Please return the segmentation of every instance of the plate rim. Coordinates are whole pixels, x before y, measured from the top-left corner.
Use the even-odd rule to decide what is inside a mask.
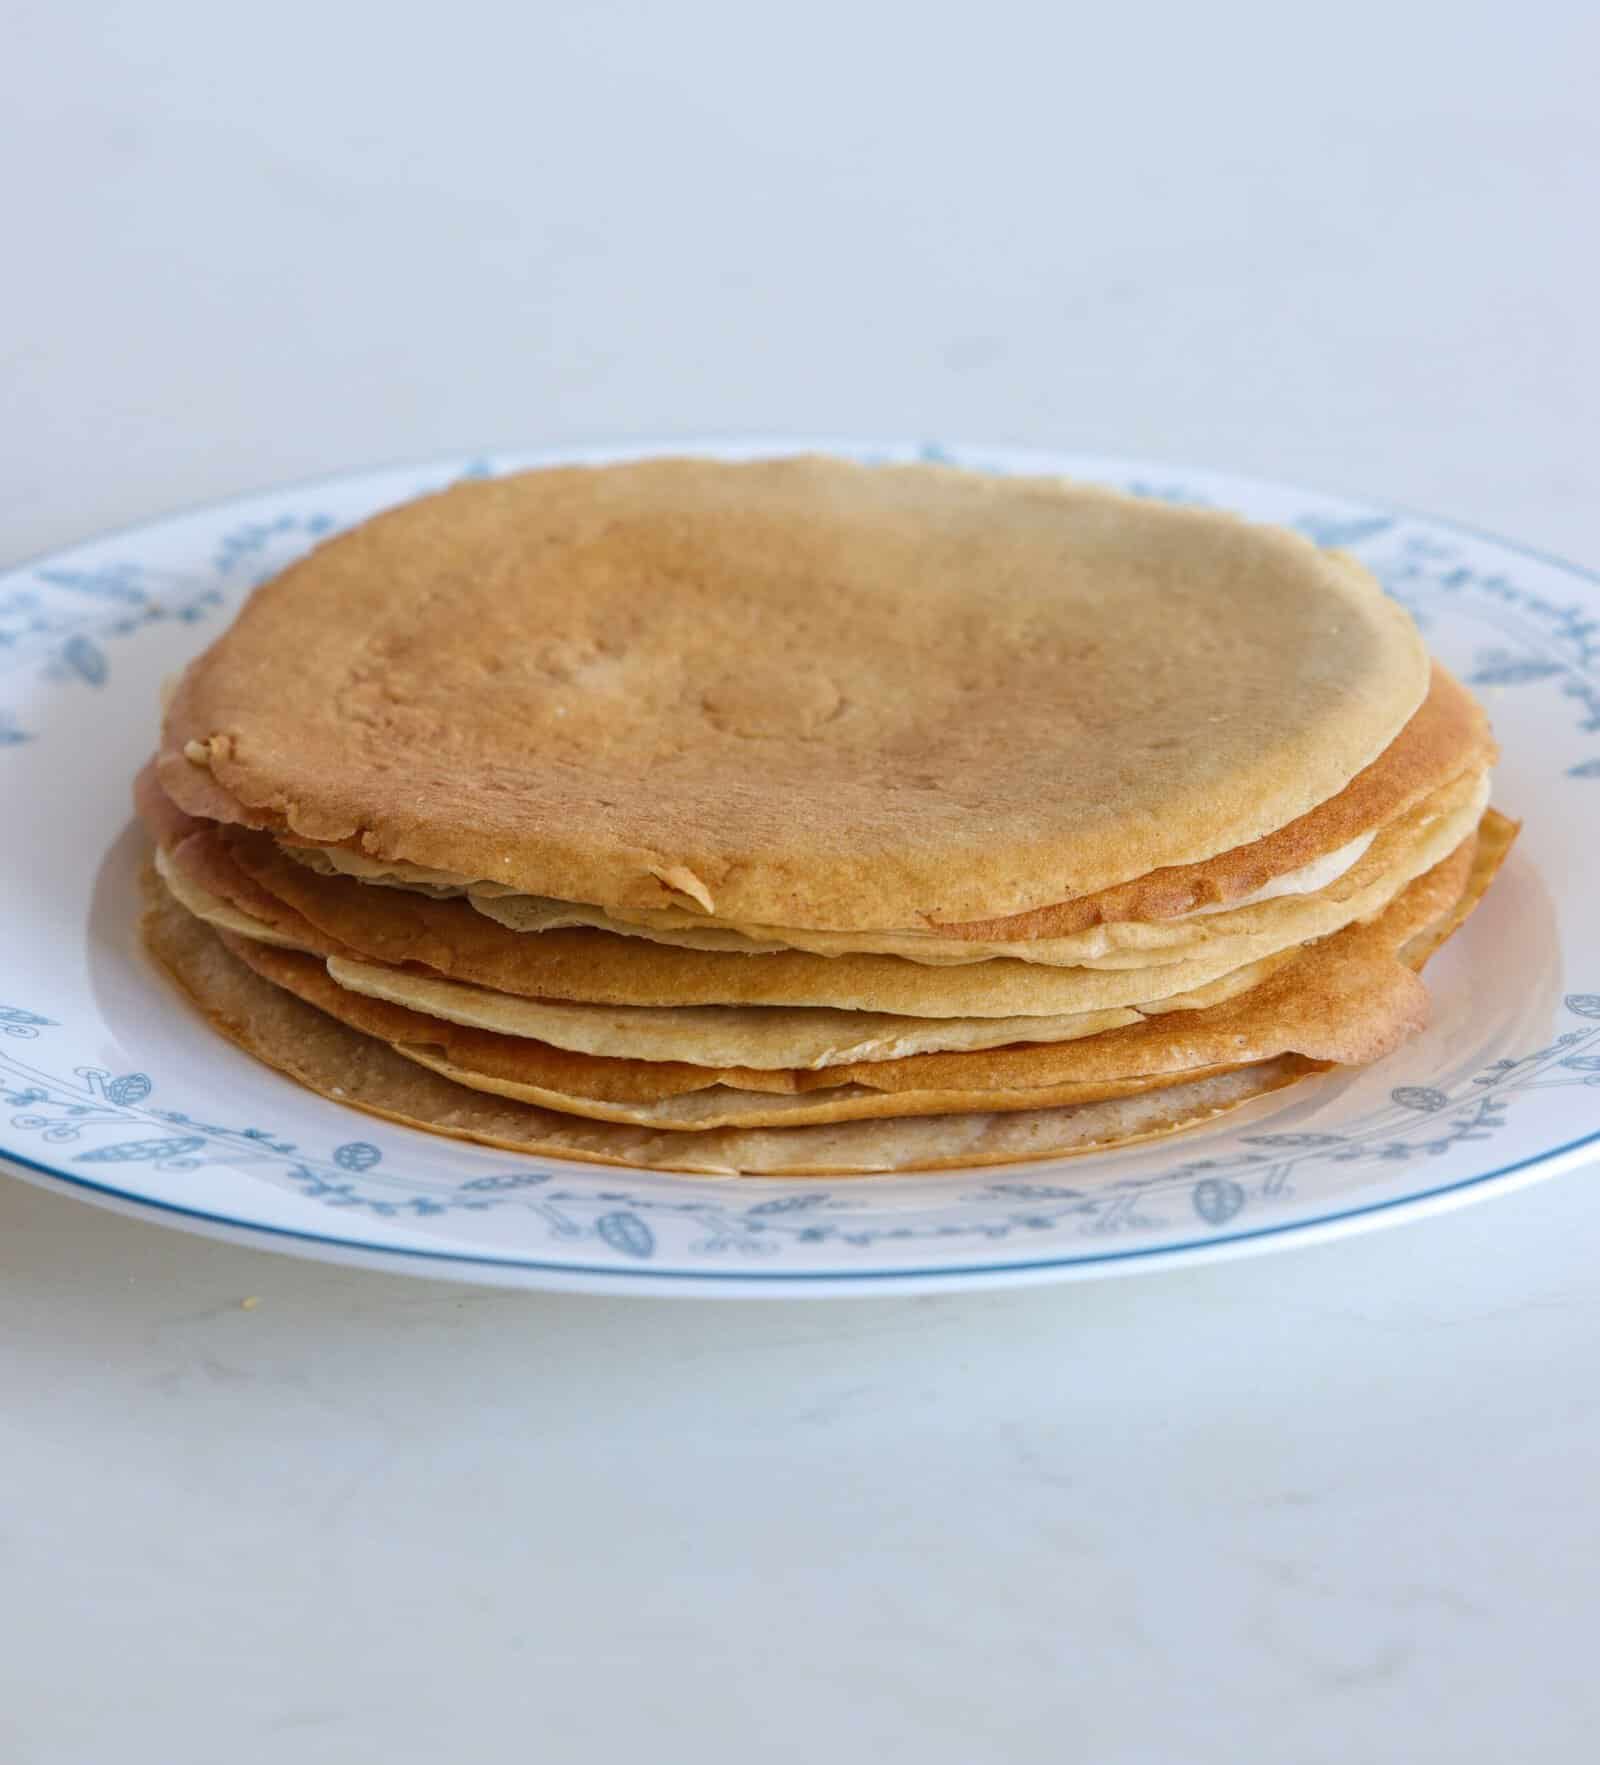
[[[696,1284],[708,1289],[698,1296],[861,1295],[864,1290],[927,1292],[951,1290],[975,1283],[986,1286],[1046,1284],[1053,1280],[1112,1278],[1167,1265],[1191,1266],[1265,1253],[1285,1238],[1308,1247],[1443,1213],[1482,1198],[1486,1186],[1501,1195],[1594,1161],[1583,1154],[1600,1139],[1598,1129],[1576,1141],[1496,1169],[1424,1190],[1315,1217],[1262,1226],[1210,1239],[1019,1261],[918,1269],[721,1271],[560,1263],[414,1246],[390,1245],[250,1221],[118,1189],[10,1152],[0,1152],[0,1168],[13,1164],[24,1180],[44,1189],[62,1189],[96,1206],[203,1236],[328,1262],[392,1268],[437,1279],[453,1278],[509,1287],[693,1295]],[[496,1281],[496,1273],[542,1278]]]
[[[916,442],[901,438],[777,435],[764,431],[659,436],[613,441],[583,439],[533,448],[508,445],[393,458],[257,484],[220,495],[177,504],[134,521],[96,529],[85,536],[24,555],[0,567],[0,577],[31,569],[71,552],[260,499],[402,472],[461,469],[479,461],[512,458],[527,462],[516,470],[534,469],[541,464],[670,454],[673,450],[770,448],[779,453],[844,451],[902,452],[908,449],[955,449],[962,453],[1034,457],[1040,462],[1079,458],[1164,474],[1220,477],[1259,488],[1358,503],[1386,514],[1425,522],[1490,543],[1600,585],[1600,568],[1579,564],[1567,556],[1506,537],[1494,529],[1358,491],[1308,485],[1300,481],[1177,458],[1116,453],[1099,454],[1087,449],[1005,441]]]
[[[942,1267],[839,1270],[726,1270],[603,1265],[400,1245],[276,1225],[155,1198],[57,1168],[23,1153],[0,1149],[0,1166],[36,1186],[153,1223],[253,1247],[330,1262],[527,1289],[739,1297],[842,1296],[872,1291],[923,1292],[1111,1277],[1263,1253],[1282,1244],[1310,1246],[1446,1211],[1590,1164],[1600,1135],[1600,1126],[1583,1136],[1499,1167],[1406,1194],[1375,1200],[1313,1216],[1166,1244],[1091,1250],[1002,1262],[970,1262]],[[0,569],[0,580],[110,541],[139,537],[178,522],[282,496],[402,473],[458,472],[476,462],[517,461],[514,469],[685,452],[791,453],[804,451],[902,454],[935,444],[868,438],[723,433],[457,450],[312,474],[190,503],[24,557]],[[1394,502],[1216,466],[1033,444],[962,442],[936,444],[960,454],[1037,462],[1040,470],[1061,473],[1063,461],[1095,461],[1101,467],[1193,478],[1214,478],[1267,491],[1340,501],[1488,543],[1600,588],[1600,571],[1487,529]]]

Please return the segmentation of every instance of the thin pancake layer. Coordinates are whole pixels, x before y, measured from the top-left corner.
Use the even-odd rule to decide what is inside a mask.
[[[205,825],[169,852],[199,916],[236,930],[242,929],[198,902],[197,889],[246,914],[289,947],[404,967],[419,966],[445,976],[514,995],[631,1006],[765,1005],[812,1006],[926,1017],[1039,1016],[1121,1009],[1180,1009],[1214,987],[1252,985],[1281,955],[1239,968],[1227,949],[1197,961],[1123,972],[1061,969],[1006,960],[938,968],[886,956],[823,957],[792,951],[761,957],[687,950],[580,928],[525,937],[476,914],[464,901],[434,901],[408,892],[369,888],[346,879],[317,877],[249,838],[232,840]]]
[[[935,932],[818,933],[767,928],[705,930],[703,921],[677,910],[615,917],[600,909],[514,897],[470,897],[480,913],[521,932],[541,934],[560,925],[584,924],[618,933],[690,947],[767,955],[791,939],[797,947],[831,958],[862,953],[890,954],[921,963],[945,965],[999,959],[1077,968],[1126,968],[1225,957],[1235,966],[1326,934],[1379,910],[1403,884],[1433,864],[1474,826],[1487,802],[1489,783],[1485,774],[1468,773],[1441,788],[1384,828],[1349,869],[1312,895],[1289,895],[1183,919],[1103,924],[1058,938],[991,942],[949,939]]]
[[[570,1051],[703,1066],[812,1067],[988,1047],[1015,1041],[1064,1041],[1139,1021],[1128,1009],[1012,1019],[934,1019],[809,1009],[689,1009],[573,1007],[546,999],[523,1001],[493,989],[458,984],[350,960],[340,943],[307,938],[307,927],[278,929],[246,921],[184,884],[179,888],[189,908],[219,927],[332,956],[335,978],[348,987],[467,1025],[545,1041]],[[1204,986],[1142,1004],[1145,1013],[1209,1008],[1258,984],[1294,954],[1248,965]],[[461,913],[460,903],[415,902],[340,881],[304,878],[308,892],[354,890],[404,919],[410,910],[442,920]],[[180,851],[203,847],[205,841],[192,838]],[[747,965],[758,969],[774,959],[763,958]],[[699,960],[739,963],[737,957]],[[224,884],[228,859],[219,859]],[[544,937],[520,940],[538,945]]]
[[[1009,918],[907,929],[986,944],[1059,939],[1102,925],[1170,918],[1234,905],[1371,835],[1462,776],[1483,772],[1497,754],[1481,705],[1440,665],[1434,662],[1430,693],[1398,737],[1342,791],[1295,821],[1254,842],[1195,864],[1159,870],[1115,887]],[[390,868],[359,853],[290,843],[287,849],[327,872],[341,871],[368,881],[389,881],[441,896],[469,891],[472,878],[403,865]],[[731,931],[777,949],[790,942],[781,931],[739,927],[696,915],[675,921],[679,928]]]
[[[340,987],[462,1025],[592,1055],[701,1065],[813,1070],[860,1061],[901,1058],[916,1053],[982,1049],[1019,1041],[1057,1042],[1093,1035],[1140,1021],[1132,1010],[1081,1013],[1055,1017],[925,1018],[801,1007],[621,1007],[529,999],[335,957],[326,962],[329,975]]]
[[[268,849],[266,875],[285,872],[312,910],[323,897],[345,905],[334,924],[347,938],[321,936],[321,929],[287,906],[259,921],[239,921],[222,902],[206,903],[206,887],[239,898],[230,878],[233,861],[219,838],[201,833],[180,842],[167,870],[184,870],[179,886],[190,909],[218,927],[357,963],[356,982],[371,968],[350,945],[376,913],[411,935],[399,943],[369,938],[385,956],[407,962],[426,957],[442,971],[463,969],[452,947],[452,931],[505,946],[502,960],[477,967],[484,980],[456,994],[426,977],[368,975],[364,990],[410,1003],[462,1022],[538,1037],[542,1012],[546,1039],[593,1054],[627,1054],[699,1064],[822,1064],[846,1058],[911,1053],[918,1037],[924,1049],[988,1047],[1007,1040],[1061,1040],[1114,1027],[1108,1010],[1177,1011],[1211,1006],[1258,984],[1296,954],[1293,948],[1222,970],[1181,964],[1122,973],[1047,971],[1052,992],[1079,1005],[1077,1010],[1010,1013],[1015,1018],[1054,1018],[1046,1024],[985,1027],[980,1016],[998,1017],[997,994],[1013,989],[1011,972],[1024,966],[1000,962],[931,973],[892,958],[702,957],[640,945],[634,959],[602,934],[544,934],[522,937],[486,927],[457,902],[437,902],[304,874]],[[663,997],[651,981],[651,969],[672,971],[676,957],[705,973],[720,968],[759,985],[760,1011],[738,1011],[719,1023],[715,1011],[691,1011],[680,1026],[653,1004],[608,1018],[602,1013],[564,1013],[547,1002],[530,1009],[518,1025],[514,999],[496,999],[509,979],[549,1002],[566,990],[593,990],[596,971],[612,970],[609,1005]],[[769,1001],[782,992],[768,970],[779,964],[816,970],[813,987],[834,988],[848,980],[851,967],[887,969],[896,1004],[907,1005],[907,981],[922,975],[921,990],[936,1006],[930,1013],[905,1013],[906,1024],[825,1022],[828,1011],[779,1011]],[[931,1020],[950,998],[939,999],[940,978],[949,972],[964,985],[978,1009],[942,1032]],[[1443,821],[1431,841],[1434,854],[1462,830]],[[540,976],[540,957],[556,945],[549,982]],[[986,993],[980,976],[995,972],[996,988]],[[731,1055],[741,1044],[758,1055],[753,1059]],[[415,937],[419,922],[433,934]],[[779,1057],[787,1037],[791,1059]]]
[[[900,1059],[919,1053],[970,1051],[1014,1044],[1066,1042],[1136,1024],[1145,1016],[1204,1009],[1240,995],[1296,956],[1287,952],[1282,958],[1245,967],[1208,986],[1139,1007],[1053,1016],[931,1018],[783,1006],[619,1007],[524,998],[420,974],[333,957],[326,961],[330,977],[342,988],[454,1023],[592,1055],[705,1066],[816,1070],[855,1062]],[[250,937],[252,925],[201,914],[211,925]],[[262,941],[282,942],[275,933]]]
[[[249,1053],[320,1095],[393,1122],[522,1154],[692,1174],[782,1176],[867,1174],[995,1164],[1089,1152],[1171,1133],[1195,1125],[1316,1070],[1292,1058],[1149,1094],[1077,1108],[686,1134],[590,1121],[470,1090],[419,1067],[255,975],[229,953],[214,933],[160,894],[146,913],[145,934],[152,955],[216,1028]]]
[[[265,919],[252,916],[238,908],[231,901],[195,882],[192,870],[162,847],[156,846],[153,857],[154,870],[175,900],[187,911],[215,929],[290,950],[307,951],[312,947],[304,938]]]
[[[1437,662],[1433,663],[1430,693],[1394,742],[1335,796],[1263,838],[1196,864],[1159,869],[1114,888],[1008,918],[938,926],[944,935],[987,942],[1058,938],[1099,924],[1160,919],[1234,903],[1272,884],[1274,880],[1331,854],[1366,833],[1381,829],[1453,781],[1486,770],[1498,756],[1486,715],[1476,699]]]
[[[401,1007],[345,992],[312,959],[229,938],[229,945],[249,966],[330,1014],[462,1083],[595,1117],[685,1129],[1073,1103],[1189,1080],[1215,1070],[1296,1052],[1318,1060],[1365,1061],[1383,1056],[1426,1020],[1426,992],[1399,954],[1407,943],[1455,909],[1473,871],[1471,843],[1409,887],[1378,921],[1342,932],[1236,1001],[1063,1045],[1029,1045],[968,1054],[937,1054],[786,1073],[589,1057],[429,1018]]]
[[[653,1101],[574,1098],[569,1092],[487,1074],[478,1066],[457,1064],[429,1044],[394,1044],[396,1051],[430,1070],[471,1088],[597,1119],[696,1134],[730,1128],[775,1127],[1054,1107],[1074,1107],[1126,1098],[1226,1074],[1236,1067],[1219,1065],[1168,1075],[1043,1086],[1026,1094],[961,1090],[901,1093],[892,1101],[869,1087],[842,1086],[821,1094],[753,1095],[736,1087],[715,1087]]]
[[[1473,849],[1472,866],[1465,888],[1448,911],[1406,940],[1399,950],[1400,959],[1419,973],[1446,941],[1455,934],[1480,904],[1519,834],[1522,824],[1490,808],[1480,823]]]
[[[1407,892],[1409,898],[1389,911],[1384,932],[1360,927],[1329,942],[1334,947],[1283,972],[1274,997],[1267,987],[1217,1010],[1185,1016],[1170,1035],[1165,1024],[1146,1024],[1061,1048],[1023,1046],[967,1055],[931,1055],[795,1077],[802,1095],[779,1098],[738,1096],[749,1080],[737,1072],[719,1073],[717,1087],[650,1099],[578,1100],[549,1083],[539,1061],[519,1058],[526,1045],[457,1047],[397,1042],[400,1051],[458,1082],[531,1101],[641,1124],[683,1129],[911,1114],[1074,1103],[1162,1088],[1293,1052],[1318,1060],[1364,1061],[1385,1055],[1426,1021],[1427,995],[1411,969],[1395,959],[1398,947],[1452,911],[1470,875],[1471,853],[1465,849]],[[848,1077],[849,1089],[804,1092]]]
[[[889,1093],[851,1079],[897,1063],[870,1063],[820,1071],[707,1068],[681,1063],[595,1057],[457,1025],[340,988],[315,960],[221,932],[223,944],[254,972],[363,1034],[391,1044],[399,1053],[471,1087],[602,1120],[640,1123],[683,1131],[943,1113],[969,1108],[1006,1108],[1083,1103],[1128,1095],[1224,1070],[1222,1063],[1175,1076],[1118,1075],[1039,1086],[1029,1094],[932,1091]]]
[[[1008,917],[1219,854],[1271,834],[1338,794],[1394,740],[1428,693],[1428,661],[1409,618],[1356,563],[1284,531],[1060,482],[812,459],[730,465],[684,459],[558,470],[462,485],[382,515],[319,549],[255,593],[231,629],[184,675],[165,719],[159,776],[179,807],[560,898],[630,909],[683,901],[735,922],[846,930]]]

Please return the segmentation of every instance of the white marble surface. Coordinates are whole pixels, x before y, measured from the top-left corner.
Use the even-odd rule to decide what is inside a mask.
[[[674,1758],[1146,1762],[1571,1761],[1593,1752],[1600,1526],[1600,1173],[1586,1172],[1452,1217],[1322,1249],[1087,1288],[940,1299],[747,1306],[511,1296],[319,1268],[164,1232],[0,1182],[0,1751],[6,1765]],[[643,4],[214,7],[99,3],[13,12],[0,72],[8,259],[0,285],[0,552],[7,560],[184,503],[342,466],[461,448],[729,429],[943,435],[1186,458],[1421,506],[1599,563],[1595,11],[1575,2],[1495,6],[1181,7]]]

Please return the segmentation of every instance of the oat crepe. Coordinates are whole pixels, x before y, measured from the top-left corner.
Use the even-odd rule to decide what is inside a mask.
[[[586,1119],[474,1091],[426,1070],[256,976],[226,949],[216,934],[167,899],[155,899],[146,915],[146,941],[155,959],[218,1031],[260,1060],[331,1100],[407,1126],[521,1153],[688,1174],[785,1176],[846,1175],[978,1166],[1096,1151],[1168,1134],[1201,1123],[1305,1075],[1308,1064],[1287,1059],[1156,1092],[1086,1106],[767,1129],[666,1132]]]
[[[1322,1068],[1317,1062],[1289,1055],[1220,1069],[1192,1069],[1163,1086],[1106,1083],[1094,1102],[1086,1085],[1076,1107],[1005,1104],[1000,1111],[968,1110],[922,1118],[857,1119],[835,1116],[844,1126],[721,1127],[717,1100],[684,1098],[708,1130],[690,1133],[635,1106],[636,1122],[584,1121],[427,1074],[410,1077],[392,1047],[354,1031],[255,975],[158,887],[151,890],[145,929],[153,952],[223,1031],[263,1059],[328,1095],[415,1125],[527,1150],[670,1169],[779,1173],[902,1169],[1058,1155],[1172,1131]],[[1401,959],[1418,968],[1477,905],[1515,834],[1515,825],[1491,813],[1465,867],[1458,861],[1413,893]],[[1442,913],[1416,926],[1466,870],[1465,883]],[[774,1099],[764,1119],[782,1122],[801,1100]]]
[[[823,959],[790,952],[751,961],[736,955],[634,945],[592,930],[520,935],[486,924],[458,901],[443,901],[309,874],[263,843],[205,828],[175,840],[169,868],[275,930],[275,941],[329,955],[424,966],[506,992],[627,1005],[786,1004],[895,1012],[924,1017],[1058,1015],[1143,1006],[1205,987],[1379,910],[1409,881],[1461,841],[1481,812],[1484,787],[1470,777],[1440,793],[1385,830],[1358,864],[1317,896],[1275,901],[1208,917],[1208,926],[1238,926],[1235,932],[1199,936],[1197,953],[1114,953],[1087,970],[1029,977],[1022,962],[1001,958],[970,968],[934,969],[873,955]],[[145,806],[153,831],[176,832],[171,811]],[[196,902],[191,909],[230,930],[252,930]],[[1099,967],[1140,969],[1136,974],[1100,973]]]
[[[437,903],[412,897],[394,909],[373,890],[370,922],[362,924],[361,903],[300,897],[307,914],[277,898],[265,902],[251,898],[249,877],[208,834],[157,852],[158,869],[191,912],[220,929],[320,955],[381,961],[413,970],[425,969],[517,996],[628,1006],[665,1007],[735,1004],[873,1011],[915,1017],[1033,1016],[1100,1010],[1177,1008],[1214,988],[1250,984],[1294,951],[1236,968],[1231,951],[1214,960],[1122,971],[1054,968],[1005,959],[943,970],[881,956],[825,958],[790,951],[761,959],[652,946],[597,931],[577,930],[524,936],[479,920],[480,934],[471,937],[454,913],[440,926],[433,910],[459,907],[466,922],[477,919],[463,903]]]
[[[1380,1060],[1428,1019],[1420,967],[1480,901],[1516,829],[1487,805],[1495,748],[1481,707],[1424,649],[1408,617],[1354,561],[1280,530],[1062,482],[807,458],[730,465],[681,459],[537,472],[456,487],[363,523],[256,590],[231,628],[177,681],[135,801],[155,847],[145,934],[153,953],[223,1033],[312,1088],[391,1118],[487,1143],[672,1170],[859,1173],[1044,1156],[1169,1132],[1330,1065]]]
[[[986,1051],[865,1061],[814,1070],[712,1069],[676,1062],[600,1058],[455,1024],[346,990],[316,960],[223,934],[230,949],[253,970],[331,1015],[464,1084],[598,1118],[686,1129],[1072,1104],[1139,1092],[1293,1052],[1327,1062],[1377,1059],[1426,1019],[1426,993],[1405,958],[1408,945],[1479,897],[1504,849],[1499,817],[1486,827],[1489,861],[1474,868],[1475,840],[1416,882],[1372,925],[1350,928],[1231,1002],[1063,1044],[1015,1046]]]
[[[861,953],[892,954],[919,963],[945,966],[1001,958],[1072,968],[1131,968],[1184,961],[1238,964],[1285,949],[1377,910],[1396,890],[1466,835],[1488,801],[1488,775],[1468,771],[1379,830],[1330,879],[1308,890],[1168,919],[1103,923],[1066,936],[1016,940],[955,939],[933,932],[740,931],[711,929],[684,912],[668,910],[630,921],[594,908],[529,902],[528,898],[471,897],[479,912],[515,930],[533,932],[576,923],[685,947],[757,955],[793,947],[832,958]]]
[[[614,910],[515,894],[496,885],[473,887],[472,878],[402,863],[386,864],[359,852],[285,842],[289,855],[324,874],[388,881],[438,896],[473,891],[481,909],[516,929],[545,930],[578,924],[668,938],[685,932],[696,933],[695,947],[760,952],[799,947],[825,954],[880,951],[931,961],[974,960],[1015,943],[1066,954],[1073,934],[1131,922],[1152,922],[1227,908],[1261,892],[1313,892],[1360,858],[1365,841],[1450,784],[1483,774],[1496,753],[1481,706],[1443,668],[1434,663],[1429,695],[1392,744],[1334,797],[1272,834],[1194,864],[1158,870],[1124,884],[1022,914],[985,921],[898,928],[889,944],[876,937],[727,922],[700,909]]]
[[[701,1066],[738,1065],[768,1069],[846,1065],[855,1060],[899,1059],[914,1054],[1076,1040],[1140,1022],[1142,1016],[1203,1010],[1235,998],[1302,956],[1299,950],[1234,972],[1209,986],[1130,1009],[1053,1017],[920,1018],[859,1011],[758,1006],[668,1008],[600,1006],[520,996],[357,960],[336,951],[326,953],[328,975],[338,987],[469,1027],[542,1042],[572,1052]],[[168,866],[169,887],[190,911],[222,930],[293,948],[311,948],[198,893]],[[1428,880],[1429,892],[1409,890],[1408,903],[1432,898],[1453,886],[1455,872],[1443,865]],[[1379,922],[1396,944],[1408,934],[1398,910]],[[1456,858],[1457,871],[1465,864],[1465,848]]]
[[[830,1054],[806,1062],[812,1069],[850,1064],[848,1041],[860,1039],[859,1060],[904,1060],[913,1053],[1000,1049],[1012,1043],[1065,1043],[1171,1013],[1194,1012],[1193,1018],[1174,1017],[1143,1037],[1106,1037],[1080,1054],[1094,1057],[1102,1073],[1141,1049],[1128,1063],[1149,1070],[1151,1047],[1200,1049],[1209,1060],[1226,1034],[1236,1038],[1268,1018],[1279,1036],[1334,1059],[1330,1034],[1343,1037],[1337,1059],[1374,1059],[1387,1035],[1422,1004],[1420,993],[1386,973],[1385,953],[1414,969],[1463,923],[1484,893],[1514,836],[1514,825],[1491,811],[1470,840],[1409,890],[1375,926],[1349,935],[1317,952],[1297,952],[1195,992],[1126,1013],[1086,1014],[1083,1019],[909,1020],[827,1011],[704,1010],[700,1012],[604,1011],[532,1001],[333,958],[326,966],[335,985],[469,1027],[548,1042],[571,1051],[654,1060],[776,1068],[781,1054],[796,1048],[794,1024],[813,1019],[807,1030]],[[690,1054],[680,1021],[691,1017],[700,1050]],[[915,1046],[955,1027],[960,1037],[926,1049]],[[1359,965],[1367,971],[1364,1008],[1354,1003]],[[925,1062],[903,1070],[926,1075],[937,1063]],[[895,1072],[881,1068],[879,1083],[897,1083]],[[1388,1002],[1388,1026],[1372,1002]],[[1260,987],[1251,1001],[1239,996]],[[1211,1010],[1233,1001],[1232,1011]]]
[[[179,807],[562,899],[624,909],[687,903],[731,922],[851,931],[992,919],[1034,910],[1261,840],[1337,795],[1393,742],[1429,692],[1429,662],[1411,622],[1358,565],[1285,531],[1050,480],[792,458],[737,466],[684,459],[545,471],[461,485],[385,514],[331,541],[255,593],[232,627],[182,678],[164,722],[159,776]]]

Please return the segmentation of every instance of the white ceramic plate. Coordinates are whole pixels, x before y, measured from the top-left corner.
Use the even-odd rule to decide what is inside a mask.
[[[796,451],[793,441],[572,451],[389,469],[253,496],[96,541],[0,577],[0,882],[5,918],[0,969],[0,1150],[26,1178],[172,1225],[330,1260],[521,1286],[764,1295],[939,1287],[1104,1275],[1348,1231],[1494,1193],[1586,1160],[1600,1137],[1600,926],[1592,904],[1600,837],[1600,578],[1442,521],[1201,470],[1004,450],[805,444],[869,459],[936,457],[991,471],[1058,471],[1162,498],[1229,507],[1355,551],[1414,613],[1431,647],[1485,697],[1504,750],[1494,800],[1526,829],[1484,907],[1427,971],[1436,1006],[1432,1028],[1378,1068],[1312,1079],[1211,1125],[1153,1146],[1009,1167],[874,1180],[706,1180],[512,1156],[391,1126],[312,1096],[218,1039],[146,964],[132,930],[140,838],[129,823],[129,780],[152,744],[159,682],[220,630],[250,588],[326,534],[462,475],[668,450],[741,457]]]

